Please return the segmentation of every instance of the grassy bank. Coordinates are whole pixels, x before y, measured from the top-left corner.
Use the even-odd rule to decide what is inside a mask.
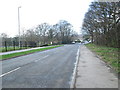
[[[54,48],[59,47],[64,45],[57,45],[55,46],[48,47],[37,49],[32,50],[21,52],[15,53],[4,55],[2,55],[2,60],[11,58],[20,56],[32,53],[40,51],[42,51]]]
[[[120,70],[117,70],[120,68],[118,68],[120,65],[118,67],[118,48],[106,47],[102,46],[98,46],[94,44],[86,44],[87,47],[91,50],[97,53],[97,55],[98,55],[108,64],[112,67],[118,72],[120,72]]]

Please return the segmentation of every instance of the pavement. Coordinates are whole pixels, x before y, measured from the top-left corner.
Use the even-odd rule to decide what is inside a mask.
[[[105,63],[97,57],[95,53],[91,52],[86,46],[82,45],[80,47],[80,53],[79,62],[77,66],[77,72],[76,77],[75,88],[118,88],[118,78],[111,68],[106,65],[106,63]]]
[[[31,54],[10,59],[2,61],[2,75],[0,75],[0,78],[2,78],[2,88],[70,88],[72,82],[73,72],[75,66],[77,54],[78,50],[80,45],[76,44],[72,44],[70,45],[66,45],[56,48],[44,51],[38,52]]]

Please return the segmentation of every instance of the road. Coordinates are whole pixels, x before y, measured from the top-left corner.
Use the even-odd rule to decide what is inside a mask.
[[[71,45],[67,45],[49,50],[44,51],[31,54],[15,58],[7,60],[2,61],[2,75],[0,75],[0,78],[2,78],[2,87],[5,88],[69,88],[70,86],[71,81],[73,73],[73,72],[75,65],[77,55],[77,51],[78,51],[80,45],[78,44],[73,44]]]

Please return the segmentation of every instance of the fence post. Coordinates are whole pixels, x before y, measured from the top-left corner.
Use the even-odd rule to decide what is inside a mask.
[[[7,53],[7,42],[5,40],[5,50]]]
[[[25,46],[27,50],[27,42],[25,40]]]
[[[21,48],[21,40],[20,42],[20,50]]]
[[[13,46],[15,51],[15,41],[13,41]]]

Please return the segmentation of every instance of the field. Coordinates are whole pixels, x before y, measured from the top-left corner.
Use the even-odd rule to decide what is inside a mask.
[[[12,51],[17,50],[31,48],[29,47],[21,47],[21,48],[17,46],[15,48],[11,46],[9,47],[7,47],[7,51]],[[2,52],[6,52],[6,48],[4,47],[0,47],[0,51]]]

